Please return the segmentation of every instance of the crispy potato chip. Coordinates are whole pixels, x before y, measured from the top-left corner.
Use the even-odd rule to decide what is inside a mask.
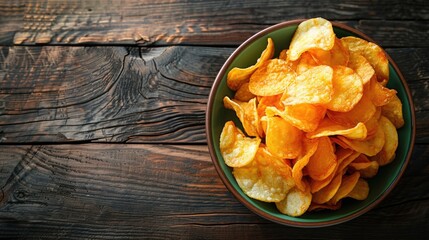
[[[387,57],[382,48],[375,44],[367,41],[363,39],[351,36],[348,36],[341,38],[342,43],[348,48],[350,52],[360,54],[365,57],[374,69],[377,76],[378,81],[389,80],[389,65]]]
[[[296,72],[297,74],[301,74],[310,69],[319,65],[317,63],[309,52],[304,52],[298,60],[296,60],[297,63],[296,68]]]
[[[361,155],[362,155],[361,153],[354,151],[352,154],[343,159],[339,165],[336,170],[337,173],[345,174],[346,170],[347,171],[349,164],[350,164],[355,160]]]
[[[360,122],[365,122],[369,120],[376,112],[376,108],[371,99],[370,95],[364,93],[360,100],[350,111],[346,112],[327,111],[327,116],[333,121],[345,126],[352,127],[356,126]]]
[[[249,85],[249,91],[255,95],[262,96],[270,96],[280,94],[284,92],[286,88],[289,84],[296,76],[295,72],[286,64],[286,61],[279,59],[270,59],[264,63],[251,75]]]
[[[361,78],[362,82],[364,85],[370,82],[370,79],[374,76],[375,72],[374,68],[371,65],[365,57],[358,53],[352,53],[354,54],[350,54],[350,60],[348,64],[348,67],[352,68]]]
[[[318,180],[322,180],[328,177],[335,169],[337,162],[336,157],[333,146],[329,138],[330,137],[320,137],[317,149],[313,155],[311,156],[306,168],[308,171],[309,176],[313,179]]]
[[[315,67],[311,68],[290,81],[290,83],[284,92],[282,97],[282,101],[284,105],[292,105],[308,103],[309,104],[325,104],[331,101],[333,90],[332,81],[333,75],[333,71],[331,67],[322,65]]]
[[[292,188],[287,194],[285,198],[279,202],[275,203],[278,210],[283,213],[287,215],[295,217],[300,216],[306,212],[310,205],[312,201],[312,195],[310,191],[308,186],[303,190],[302,190],[296,187]]]
[[[379,168],[379,165],[377,161],[370,161],[366,155],[360,154],[359,157],[349,164],[349,166],[352,170],[359,171],[361,178],[370,178],[374,177],[377,173]]]
[[[298,129],[290,124],[286,121],[280,117],[275,116],[271,116],[267,118],[266,143],[267,149],[274,155],[281,158],[285,158],[292,159],[298,157],[301,152],[302,144],[302,132]]]
[[[249,197],[266,202],[278,202],[284,199],[291,188],[295,186],[292,176],[292,169],[281,159],[277,158],[269,153],[265,148],[259,148],[253,161],[246,166],[233,168],[233,174],[239,186]]]
[[[300,23],[291,41],[289,49],[287,53],[288,55],[288,59],[293,61],[298,59],[302,53],[307,51],[311,49],[316,49],[329,50],[333,48],[335,40],[335,34],[333,30],[332,24],[328,21],[322,18],[313,18]]]
[[[232,90],[238,90],[241,85],[249,80],[250,77],[256,69],[266,61],[272,58],[274,54],[274,44],[271,38],[268,38],[267,41],[268,43],[266,48],[262,53],[256,64],[246,68],[238,68],[236,67],[232,69],[228,72],[227,79],[227,83],[228,87]]]
[[[329,203],[333,205],[337,204],[341,199],[347,197],[348,194],[353,190],[357,183],[360,177],[360,176],[359,172],[354,172],[353,174],[349,175],[343,175],[340,187],[339,188],[335,195],[330,199]]]
[[[333,69],[333,77],[332,81],[333,89],[333,93],[331,101],[326,104],[327,108],[334,111],[341,112],[348,112],[359,102],[362,97],[363,93],[363,86],[362,81],[359,75],[357,74],[350,68],[342,66],[334,66]]]
[[[220,150],[223,158],[226,164],[230,167],[241,167],[246,165],[250,163],[254,158],[259,146],[261,139],[257,138],[250,138],[245,136],[235,125],[232,121],[228,121],[225,125],[220,136]]]
[[[266,108],[266,115],[277,115],[281,117],[297,128],[305,132],[311,132],[316,130],[320,122],[324,118],[326,111],[326,107],[309,104],[300,104],[296,105],[285,106],[283,111],[281,111],[277,108],[271,107]]]
[[[251,100],[251,99],[257,97],[249,91],[249,83],[245,82],[247,83],[242,84],[239,88],[235,93],[234,98],[235,99],[242,102],[247,102]]]
[[[379,125],[376,132],[371,138],[363,140],[357,140],[349,139],[345,137],[341,136],[338,136],[338,139],[342,140],[348,147],[356,151],[364,154],[368,156],[373,156],[380,152],[382,149],[385,143],[385,134],[382,129]]]
[[[381,114],[387,118],[394,124],[396,128],[400,128],[404,125],[404,121],[402,109],[402,105],[401,101],[398,97],[397,95],[394,95],[389,103],[388,103],[381,108]]]
[[[359,123],[354,127],[351,128],[340,125],[334,122],[328,118],[324,118],[320,123],[318,127],[315,131],[307,133],[306,136],[309,138],[316,138],[324,136],[330,136],[341,135],[346,137],[350,139],[355,139],[362,140],[366,138],[367,136],[367,130],[365,124],[361,123]]]
[[[356,184],[352,190],[352,191],[347,194],[346,197],[349,197],[358,200],[364,200],[368,197],[369,191],[369,187],[368,183],[365,179],[359,178]]]
[[[315,180],[311,178],[310,185],[312,194],[313,193],[317,192],[321,189],[328,185],[331,182],[338,171],[337,170],[344,159],[345,159],[352,155],[354,151],[350,149],[337,148],[336,153],[335,153],[337,157],[337,162],[335,170],[326,178],[320,181]]]
[[[256,106],[256,98],[251,99],[249,102],[241,102],[236,100],[232,100],[226,95],[223,100],[225,108],[227,108],[235,111],[237,116],[240,120],[247,135],[256,137],[260,136],[261,130],[259,126],[259,118]]]
[[[381,128],[384,133],[385,137],[385,141],[384,145],[381,150],[381,151],[371,158],[372,161],[376,161],[378,162],[380,166],[382,166],[386,165],[392,161],[393,161],[397,147],[398,147],[398,134],[396,129],[392,122],[387,118],[383,116],[381,116],[379,124],[379,128]]]
[[[335,176],[329,184],[323,188],[313,194],[313,202],[317,203],[318,204],[322,204],[327,202],[334,197],[334,196],[338,190],[341,184],[342,176],[342,174],[336,174]]]
[[[281,98],[281,93],[280,95],[268,96],[259,97],[259,100],[257,108],[259,116],[265,116],[266,114],[266,108],[269,107],[273,107],[277,109],[284,109],[284,107],[280,100]],[[272,116],[275,114],[271,115]]]
[[[329,50],[315,49],[310,49],[308,52],[310,53],[317,65],[328,65],[332,67],[339,65],[346,66],[347,66],[349,59],[349,53],[348,49],[344,47],[341,41],[337,38],[335,38],[335,40],[333,48]],[[301,57],[303,56],[302,54]]]
[[[304,138],[303,141],[303,146],[304,144],[303,150],[305,151],[301,152],[306,154],[299,157],[298,158],[296,162],[293,166],[292,173],[293,178],[296,184],[297,188],[304,192],[305,188],[305,184],[302,179],[303,175],[303,169],[308,163],[310,158],[314,153],[316,150],[318,145],[318,141],[317,139],[311,140]]]
[[[381,114],[381,107],[376,107],[376,111],[372,117],[364,123],[367,129],[367,136],[369,137],[373,136],[376,132],[378,127],[379,121]]]
[[[396,90],[385,87],[379,82],[377,80],[374,76],[370,81],[371,95],[372,102],[373,102],[375,106],[382,106],[387,104],[392,100],[395,95],[396,97]]]

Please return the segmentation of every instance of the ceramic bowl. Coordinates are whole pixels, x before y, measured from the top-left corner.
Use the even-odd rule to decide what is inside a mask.
[[[290,226],[303,227],[319,227],[328,226],[345,222],[357,217],[369,211],[382,201],[392,190],[397,184],[404,172],[410,159],[414,143],[415,133],[415,120],[413,103],[409,89],[405,80],[399,69],[391,57],[387,55],[390,65],[390,78],[387,87],[395,89],[403,104],[403,112],[405,124],[402,128],[398,129],[399,143],[395,160],[391,163],[380,168],[376,177],[369,179],[370,192],[367,199],[362,201],[344,199],[341,209],[335,210],[326,210],[315,212],[308,212],[299,217],[292,217],[282,214],[276,209],[275,204],[263,202],[250,198],[241,190],[232,174],[232,169],[225,165],[219,149],[219,142],[220,134],[225,123],[230,120],[239,122],[234,112],[224,108],[222,100],[225,95],[232,98],[233,92],[226,86],[226,78],[228,71],[234,67],[246,67],[254,64],[266,46],[266,37],[272,37],[277,51],[273,57],[278,57],[279,51],[288,47],[295,31],[299,23],[306,19],[285,22],[269,27],[257,33],[248,39],[237,48],[227,60],[216,77],[209,96],[206,118],[206,132],[210,155],[218,175],[229,190],[241,203],[255,213],[271,221]],[[334,31],[339,38],[346,36],[356,36],[374,42],[370,37],[355,29],[343,24],[332,22]]]

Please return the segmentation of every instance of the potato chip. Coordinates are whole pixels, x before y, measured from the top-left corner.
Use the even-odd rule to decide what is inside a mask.
[[[307,165],[310,158],[314,153],[316,150],[318,145],[318,141],[317,139],[311,140],[304,138],[303,141],[303,146],[304,144],[303,150],[305,151],[301,152],[306,154],[301,156],[297,158],[297,160],[292,169],[292,175],[298,189],[302,191],[306,190],[305,189],[305,184],[302,179],[303,175],[303,168]]]
[[[256,98],[251,99],[249,102],[241,102],[236,100],[232,100],[226,95],[223,100],[225,108],[227,108],[235,111],[237,116],[240,120],[247,135],[256,137],[260,135],[261,130],[259,126],[259,118],[256,106]]]
[[[368,197],[369,193],[369,187],[368,183],[365,179],[359,178],[356,184],[352,190],[352,191],[347,194],[346,197],[349,197],[358,200],[364,200]]]
[[[311,132],[316,130],[320,122],[324,118],[326,111],[326,107],[309,104],[300,104],[296,105],[285,106],[283,111],[280,111],[279,109],[271,107],[266,108],[266,115],[277,115],[281,117],[297,128],[305,132]]]
[[[230,167],[241,167],[246,165],[250,163],[254,158],[259,146],[261,139],[259,138],[250,138],[245,136],[235,125],[232,121],[228,121],[224,126],[220,136],[220,150],[223,158],[226,164]]]
[[[377,76],[378,81],[389,80],[389,65],[387,57],[382,48],[375,44],[367,41],[363,39],[351,36],[348,36],[341,38],[342,43],[348,48],[350,52],[360,54],[365,57],[374,69]]]
[[[307,51],[311,49],[315,49],[330,50],[334,46],[335,38],[335,34],[333,30],[332,24],[328,21],[322,18],[315,18],[304,21],[299,24],[297,29],[291,41],[289,49],[287,53],[288,55],[288,59],[293,61],[298,59],[302,53]]]
[[[329,176],[335,169],[337,162],[336,157],[333,146],[329,138],[330,137],[320,137],[317,149],[313,155],[311,156],[306,168],[308,171],[309,176],[313,179],[318,180],[322,180]]]
[[[341,184],[342,176],[342,174],[336,174],[335,176],[329,184],[323,188],[313,194],[313,202],[318,204],[322,204],[327,202],[334,197],[334,196],[338,190]]]
[[[375,106],[381,106],[385,105],[391,101],[392,99],[396,94],[396,90],[387,88],[383,86],[380,82],[377,81],[375,77],[373,77],[370,82],[371,99]]]
[[[377,161],[381,167],[382,166],[386,165],[389,163],[394,159],[395,153],[398,146],[398,134],[396,129],[392,122],[390,122],[390,120],[383,116],[381,116],[379,124],[379,128],[384,132],[385,137],[385,141],[384,145],[381,150],[381,151],[371,158],[372,161]]]
[[[280,159],[273,156],[265,148],[259,148],[253,161],[246,166],[233,168],[233,174],[238,184],[245,194],[252,198],[266,202],[278,202],[284,199],[291,188],[295,186],[292,176],[292,169]]]
[[[278,210],[283,213],[294,217],[300,216],[306,212],[310,205],[312,201],[312,195],[310,191],[308,186],[307,186],[304,191],[296,187],[292,188],[287,194],[285,198],[279,202],[275,203]]]
[[[270,59],[264,63],[251,75],[249,85],[249,91],[255,95],[262,96],[270,96],[280,94],[284,92],[286,88],[289,84],[296,76],[295,72],[286,64],[286,61],[279,59]]]
[[[262,53],[256,64],[246,68],[240,68],[236,67],[232,69],[228,72],[227,79],[227,83],[228,87],[232,90],[238,90],[241,85],[249,80],[250,77],[256,69],[266,61],[272,58],[274,54],[274,44],[271,38],[268,38],[267,41],[268,43],[266,48]]]
[[[394,124],[396,128],[400,128],[404,125],[404,121],[402,109],[402,105],[401,101],[398,97],[397,95],[394,95],[389,103],[388,103],[381,108],[381,114],[387,118]]]
[[[279,57],[278,58],[283,60],[287,60],[287,49],[284,49],[279,53]]]
[[[328,65],[332,67],[339,65],[346,66],[347,66],[349,59],[349,53],[348,49],[344,47],[341,41],[337,38],[335,38],[335,40],[333,48],[329,50],[315,49],[310,49],[308,52],[310,53],[317,65]]]
[[[360,176],[359,172],[354,172],[353,174],[349,175],[345,175],[342,177],[341,184],[335,195],[330,199],[329,203],[333,205],[337,204],[341,199],[347,197],[349,193],[353,190],[357,183],[360,177]]]
[[[341,165],[342,161],[347,158],[353,154],[353,150],[349,149],[338,148],[335,153],[337,157],[337,162],[335,170],[326,178],[320,181],[315,180],[311,178],[310,185],[312,194],[313,193],[317,192],[329,184],[333,179],[337,172],[341,172],[343,171],[338,171],[338,168],[342,166]]]
[[[328,118],[324,118],[320,123],[318,127],[315,131],[307,133],[306,136],[309,138],[316,138],[324,136],[330,136],[341,135],[346,137],[350,139],[355,139],[362,140],[366,138],[367,136],[367,130],[365,124],[361,123],[359,123],[355,126],[351,128],[344,126],[341,125],[334,122]]]
[[[290,83],[284,92],[282,97],[282,101],[284,105],[309,104],[325,104],[331,101],[333,90],[332,81],[333,75],[333,71],[331,67],[322,65],[315,67],[311,68],[290,81]]]
[[[372,102],[371,97],[367,94],[364,93],[360,100],[350,111],[346,112],[327,111],[327,116],[332,120],[342,125],[352,127],[356,126],[360,122],[366,122],[375,114],[376,110],[376,106]]]
[[[296,68],[296,72],[297,74],[301,74],[310,69],[314,67],[318,66],[317,62],[316,62],[311,54],[307,52],[304,52],[298,60],[296,60],[297,63]]]
[[[367,136],[369,137],[373,136],[376,132],[378,127],[379,121],[381,114],[381,107],[376,107],[376,111],[372,117],[364,123],[367,129]]]
[[[301,152],[302,144],[302,132],[298,129],[290,124],[286,121],[280,117],[275,116],[271,116],[267,118],[266,141],[266,145],[269,151],[274,155],[281,158],[286,158],[290,159],[298,157]]]
[[[364,178],[370,178],[374,177],[377,173],[379,168],[379,165],[377,161],[370,161],[366,155],[360,154],[359,157],[349,164],[349,166],[352,170],[359,171],[361,177]]]
[[[356,151],[364,154],[368,156],[373,156],[380,152],[382,149],[385,143],[385,135],[382,128],[379,126],[377,129],[376,133],[370,138],[368,138],[364,140],[357,140],[349,139],[345,137],[341,136],[338,136],[338,139],[342,140],[348,147]]]
[[[362,154],[359,152],[354,151],[352,154],[344,158],[339,164],[336,170],[337,173],[344,174],[346,171],[348,166],[354,161]]]
[[[348,112],[359,102],[362,97],[363,93],[363,86],[362,81],[359,75],[355,73],[352,69],[342,66],[334,66],[333,69],[333,77],[332,81],[333,89],[333,93],[331,101],[326,104],[327,108],[334,111],[341,112]]]
[[[370,79],[374,76],[375,72],[374,68],[371,65],[365,57],[358,53],[352,53],[354,54],[350,54],[349,63],[348,62],[348,67],[352,68],[361,78],[362,82],[364,85],[370,82]]]
[[[249,83],[247,82],[243,84],[239,87],[239,89],[235,92],[234,99],[235,99],[242,102],[247,102],[251,100],[251,99],[257,97],[249,91]]]

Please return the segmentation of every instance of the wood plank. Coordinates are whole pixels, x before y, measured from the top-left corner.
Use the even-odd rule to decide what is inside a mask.
[[[160,1],[152,2],[136,0],[120,1],[87,1],[81,0],[65,1],[36,1],[22,0],[1,3],[0,22],[0,44],[7,44],[107,44],[158,45],[172,44],[237,45],[253,34],[266,27],[287,20],[322,16],[327,19],[346,22],[362,30],[385,46],[428,46],[426,40],[429,16],[426,0],[410,1],[375,1],[366,0],[339,2],[334,0],[318,1],[246,1],[246,3],[233,1]]]
[[[368,238],[377,239],[381,237],[392,238],[416,238],[427,235],[429,199],[428,145],[417,145],[411,162],[399,184],[380,205],[366,214],[352,221],[336,226],[308,231],[303,235],[301,229],[287,227],[269,222],[252,213],[238,202],[227,190],[217,175],[208,155],[207,146],[134,144],[72,144],[74,145],[11,146],[0,146],[0,180],[3,196],[0,196],[0,230],[3,238],[47,238],[91,238],[95,239],[108,238],[204,238],[213,239],[238,238],[267,239],[284,239],[286,231],[289,239],[340,238],[357,239]]]
[[[205,143],[204,123],[207,98],[216,74],[234,48],[177,46],[148,48],[100,47],[63,47],[59,46],[27,47],[0,47],[0,142],[10,143],[43,142],[90,141],[107,142],[125,142]],[[408,82],[412,92],[418,117],[417,122],[417,143],[429,143],[429,99],[428,70],[429,48],[404,49],[387,49],[387,51],[398,64]]]

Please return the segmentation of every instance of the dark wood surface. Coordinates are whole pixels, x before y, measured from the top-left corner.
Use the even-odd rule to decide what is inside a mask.
[[[0,238],[43,239],[159,238],[210,239],[346,239],[420,239],[429,237],[429,4],[426,0],[408,1],[275,1],[77,1],[18,0],[0,2]],[[229,193],[218,176],[208,154],[204,129],[207,98],[217,72],[233,50],[247,38],[263,28],[288,20],[318,16],[344,23],[363,31],[383,47],[396,62],[407,80],[415,104],[417,135],[413,156],[403,177],[397,186],[381,204],[369,212],[349,222],[325,228],[309,229],[292,228],[270,222],[250,212]]]

